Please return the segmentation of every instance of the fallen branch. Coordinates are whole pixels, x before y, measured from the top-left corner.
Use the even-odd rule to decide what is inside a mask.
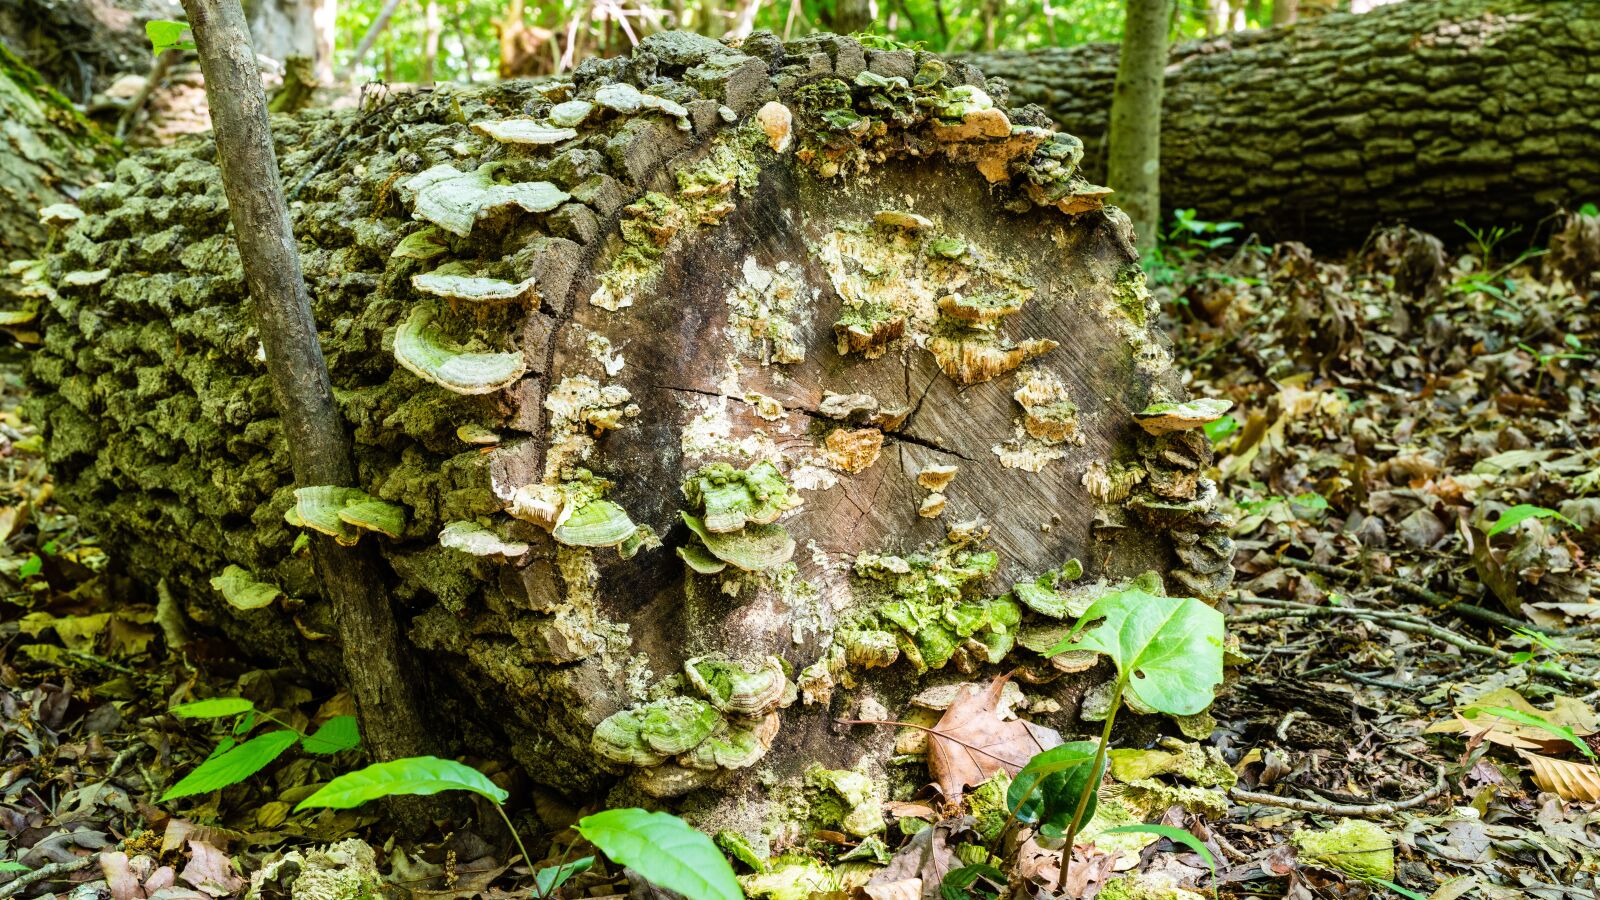
[[[1339,567],[1282,556],[1277,562],[1288,567],[1346,581],[1367,580],[1416,598],[1441,609],[1452,611],[1463,617],[1511,630],[1523,629],[1556,636],[1569,636],[1573,631],[1564,628],[1538,625],[1446,596],[1415,583],[1391,576],[1375,573],[1365,573]]]
[[[1354,804],[1314,801],[1247,791],[1236,788],[1229,791],[1230,798],[1240,802],[1274,806],[1327,816],[1377,818],[1426,804],[1444,793],[1447,787],[1445,769],[1441,766],[1435,766],[1435,783],[1422,793],[1405,800],[1374,804]]]
[[[22,874],[0,886],[0,900],[18,895],[26,888],[38,882],[51,880],[57,877],[82,870],[98,863],[100,853],[96,853],[68,861],[49,864],[37,869]]]
[[[1493,658],[1509,665],[1519,665],[1511,653],[1477,642],[1437,625],[1408,614],[1351,607],[1327,607],[1258,597],[1240,601],[1241,605],[1253,605],[1286,611],[1275,616],[1260,616],[1253,614],[1228,618],[1235,622],[1288,617],[1347,617],[1379,622],[1395,629],[1440,640],[1466,652]],[[1600,677],[1573,672],[1563,667],[1547,663],[1538,663],[1528,666],[1532,671],[1549,677],[1600,689]]]

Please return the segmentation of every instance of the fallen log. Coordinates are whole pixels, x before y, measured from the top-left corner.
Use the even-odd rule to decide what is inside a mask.
[[[500,741],[540,784],[590,797],[622,778],[623,791],[688,798],[705,820],[755,836],[812,764],[884,776],[897,738],[888,728],[840,735],[834,717],[902,717],[922,689],[1023,666],[1036,669],[1039,717],[1068,723],[1088,682],[1064,678],[1040,655],[1083,601],[1151,570],[1175,593],[1215,596],[1231,581],[1231,545],[1209,480],[1208,406],[1147,407],[1183,398],[1122,216],[1076,173],[1078,141],[990,101],[977,71],[913,51],[867,51],[850,39],[749,37],[738,52],[694,35],[650,36],[630,59],[586,61],[572,83],[516,82],[398,96],[366,110],[275,118],[281,166],[337,402],[352,431],[361,489],[294,488],[209,142],[197,138],[130,157],[114,182],[92,188],[44,267],[52,287],[28,415],[43,424],[58,493],[143,584],[161,584],[195,622],[225,632],[245,651],[337,677],[331,622],[299,537],[305,528],[380,545],[425,675],[464,741]]]
[[[1504,0],[1432,0],[1392,4],[1361,15],[1330,15],[1297,25],[1180,44],[1173,48],[1166,78],[1161,155],[1163,207],[1197,209],[1204,220],[1240,220],[1270,239],[1292,239],[1334,249],[1359,244],[1374,227],[1402,220],[1435,234],[1464,236],[1456,220],[1476,227],[1534,225],[1564,204],[1577,205],[1600,196],[1600,97],[1589,62],[1600,43],[1600,4]],[[1103,179],[1107,127],[1118,53],[1114,43],[972,56],[986,74],[1006,80],[1015,102],[1039,103],[1062,128],[1084,139],[1086,177]]]

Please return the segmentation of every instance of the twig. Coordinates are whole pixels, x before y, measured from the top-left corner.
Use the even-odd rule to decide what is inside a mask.
[[[1571,629],[1539,625],[1445,596],[1413,582],[1379,573],[1363,573],[1340,567],[1286,557],[1280,557],[1277,562],[1288,567],[1349,581],[1359,581],[1365,579],[1424,601],[1435,607],[1452,611],[1464,617],[1511,630],[1523,629],[1558,636],[1572,635]]]
[[[1445,642],[1466,652],[1491,657],[1509,665],[1518,665],[1511,653],[1473,641],[1454,632],[1411,615],[1377,610],[1348,607],[1324,607],[1265,598],[1252,598],[1240,601],[1242,605],[1254,605],[1286,610],[1281,616],[1314,617],[1352,617],[1380,622],[1397,630],[1423,635]],[[1547,663],[1538,663],[1528,667],[1533,671],[1545,676],[1600,689],[1600,677],[1573,672],[1565,668]]]
[[[1435,766],[1435,783],[1425,791],[1409,799],[1385,803],[1371,804],[1353,804],[1321,802],[1247,791],[1236,788],[1229,792],[1230,798],[1241,802],[1276,806],[1304,812],[1328,816],[1378,818],[1426,804],[1444,793],[1447,787],[1445,769],[1441,766]]]
[[[82,870],[98,863],[99,852],[64,862],[52,863],[22,874],[0,886],[0,900],[18,895],[26,888],[36,883],[53,879],[59,876]]]

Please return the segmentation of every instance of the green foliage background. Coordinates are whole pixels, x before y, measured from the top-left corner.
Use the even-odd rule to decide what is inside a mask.
[[[881,0],[871,33],[938,51],[1010,50],[1120,40],[1125,0]],[[508,8],[508,0],[436,0],[443,28],[435,71],[437,81],[481,81],[496,77],[499,48],[494,23]],[[420,78],[425,28],[425,0],[402,0],[389,25],[354,74],[359,78],[412,82]],[[630,42],[621,27],[596,12],[609,7],[593,0],[530,0],[524,8],[524,24],[563,33],[575,16],[607,56],[625,52]],[[654,31],[653,20],[669,28],[674,22],[701,33],[728,31],[739,4],[715,0],[672,0],[662,5],[620,2],[620,6],[637,35]],[[791,4],[760,0],[753,27],[792,37],[828,29],[838,0],[797,0]],[[339,3],[337,59],[343,69],[352,51],[383,6],[383,0],[343,0]],[[1203,34],[1202,4],[1178,0],[1173,21],[1174,40]],[[1265,13],[1251,6],[1249,24],[1257,27]]]

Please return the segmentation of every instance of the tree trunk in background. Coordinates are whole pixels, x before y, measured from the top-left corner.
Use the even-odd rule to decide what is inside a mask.
[[[435,71],[442,29],[442,23],[437,0],[424,0],[424,31],[419,83],[423,85],[432,85],[435,80]]]
[[[185,7],[205,78],[219,166],[248,302],[260,343],[295,484],[301,487],[353,485],[355,476],[345,424],[336,407],[282,190],[261,80],[239,0],[187,0]],[[331,601],[348,683],[358,709],[364,743],[379,762],[423,753],[429,748],[413,676],[376,557],[369,547],[344,548],[327,535],[313,534],[310,541],[314,569],[323,595]]]
[[[834,31],[843,34],[848,34],[870,30],[874,23],[876,8],[874,0],[834,0],[831,18],[829,24]]]
[[[1161,119],[1164,72],[1168,46],[1167,35],[1170,0],[1127,0],[1122,42],[1110,116],[1107,180],[1116,193],[1115,202],[1127,213],[1133,224],[1138,247],[1143,251],[1155,248],[1160,222]]]
[[[1273,0],[1271,24],[1277,26],[1292,24],[1297,20],[1299,0]]]
[[[252,46],[256,53],[282,64],[291,56],[300,55],[314,60],[314,70],[321,83],[330,83],[333,77],[332,63],[336,30],[336,0],[249,0],[246,11]]]
[[[1152,400],[1181,397],[1123,215],[1098,208],[1103,193],[1071,173],[1073,141],[1049,136],[1028,111],[971,110],[959,124],[934,119],[929,107],[983,77],[957,63],[911,99],[855,77],[866,68],[884,78],[936,72],[927,55],[817,35],[785,45],[757,33],[738,52],[698,36],[663,32],[643,39],[635,64],[583,67],[576,98],[626,97],[613,78],[683,102],[688,129],[663,111],[594,109],[556,144],[503,144],[484,133],[553,103],[526,80],[451,93],[396,94],[382,116],[349,111],[275,121],[286,182],[309,177],[292,210],[337,405],[352,436],[361,489],[405,510],[397,538],[360,537],[384,559],[420,664],[463,744],[514,755],[539,784],[589,801],[627,775],[616,803],[716,786],[684,799],[700,823],[755,833],[809,766],[866,767],[878,780],[903,733],[835,724],[875,707],[903,720],[924,687],[1050,664],[1031,649],[1051,642],[1050,590],[1023,592],[1039,610],[1019,608],[1011,589],[1079,559],[1089,580],[1165,572],[1171,591],[1215,596],[1231,580],[1231,553],[1201,431],[1150,436],[1132,418]],[[85,218],[51,261],[52,273],[109,271],[104,279],[63,275],[33,367],[32,420],[43,424],[57,494],[146,585],[164,579],[192,617],[224,631],[246,650],[326,675],[339,667],[329,606],[284,514],[294,500],[285,429],[272,403],[210,147],[196,140],[145,154],[84,197]],[[720,653],[772,681],[711,718],[746,737],[708,757],[596,756],[596,724],[662,690],[698,711],[706,701],[680,678],[691,661]],[[683,520],[752,479],[778,522],[723,521],[702,540]],[[271,609],[237,610],[211,581],[232,564],[284,593]],[[779,69],[796,56],[841,85],[837,109],[800,104]],[[1061,706],[1040,719],[1070,730],[1090,674],[1026,687]],[[186,198],[183,216],[158,220],[172,191]],[[782,671],[805,689],[787,708]]]
[[[104,135],[36,72],[0,43],[0,262],[32,256],[44,247],[47,232],[38,215],[41,208],[73,200],[81,190],[105,177],[117,154]]]
[[[1179,44],[1171,54],[1165,87],[1161,191],[1167,208],[1196,208],[1205,220],[1241,220],[1269,237],[1302,239],[1329,249],[1358,244],[1375,225],[1403,220],[1446,237],[1460,234],[1455,219],[1477,226],[1535,224],[1561,203],[1582,203],[1600,194],[1600,129],[1600,91],[1594,88],[1593,52],[1600,43],[1600,3],[1546,3],[1535,0],[1447,0],[1391,4],[1361,16],[1329,15],[1282,29],[1232,34],[1222,40]],[[1038,102],[1063,128],[1085,139],[1087,177],[1104,177],[1108,118],[1117,61],[1116,45],[1091,46],[972,57],[986,72],[1008,81],[1014,102]]]

